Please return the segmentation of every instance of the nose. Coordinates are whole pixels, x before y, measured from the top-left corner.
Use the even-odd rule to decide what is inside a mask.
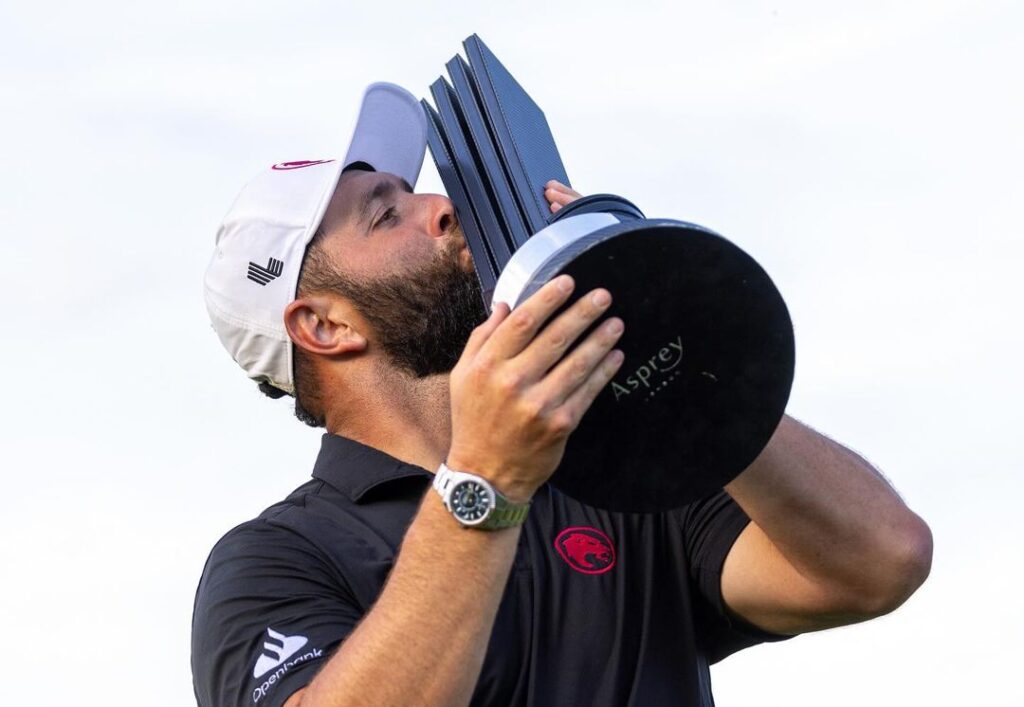
[[[446,235],[455,227],[456,219],[454,207],[450,199],[443,195],[431,194],[421,195],[426,221],[426,231],[432,237],[441,237]]]

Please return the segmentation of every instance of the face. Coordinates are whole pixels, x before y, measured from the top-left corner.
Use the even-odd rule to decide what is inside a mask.
[[[330,252],[346,273],[356,278],[371,279],[384,275],[415,271],[439,252],[458,245],[460,266],[467,271],[472,271],[472,262],[450,200],[442,195],[413,193],[411,188],[403,179],[387,173],[352,171],[343,174],[322,222],[322,227],[330,236]]]
[[[482,297],[463,234],[458,227],[451,201],[442,195],[417,195],[400,179],[392,175],[368,172],[352,172],[344,174],[324,221],[325,247],[339,271],[331,289],[352,301],[373,330],[369,334],[396,368],[417,378],[451,371],[474,327],[486,318]]]

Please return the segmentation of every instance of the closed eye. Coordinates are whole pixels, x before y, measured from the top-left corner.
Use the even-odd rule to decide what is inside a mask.
[[[375,228],[391,221],[397,219],[397,211],[395,207],[388,207],[385,211],[375,224],[374,226]]]

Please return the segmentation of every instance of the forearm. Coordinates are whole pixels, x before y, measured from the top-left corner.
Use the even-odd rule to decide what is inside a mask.
[[[369,705],[467,705],[477,681],[498,608],[516,550],[520,528],[491,531],[465,530],[452,518],[435,492],[429,491],[409,529],[384,590],[369,613],[300,697],[302,707]]]
[[[750,467],[725,488],[797,572],[849,606],[849,610],[867,615],[883,613],[901,603],[922,583],[930,567],[931,537],[927,525],[908,509],[890,485],[862,457],[786,416],[767,447]]]

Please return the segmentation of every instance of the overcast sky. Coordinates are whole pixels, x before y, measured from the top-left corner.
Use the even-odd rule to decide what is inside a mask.
[[[320,437],[294,420],[286,401],[268,402],[232,363],[209,327],[200,285],[217,224],[244,181],[271,163],[338,156],[344,151],[363,87],[373,80],[391,80],[422,96],[469,33],[479,33],[545,110],[571,180],[580,192],[619,192],[649,214],[695,221],[728,236],[761,262],[784,294],[795,322],[798,361],[789,412],[858,450],[878,465],[936,535],[932,578],[908,604],[886,619],[746,651],[712,669],[718,705],[1023,705],[1022,514],[1022,288],[1024,201],[1024,14],[1019,3],[971,1],[824,3],[820,2],[516,3],[509,9],[486,3],[209,2],[12,3],[0,7],[0,187],[3,405],[0,409],[0,456],[6,500],[0,519],[4,574],[0,615],[3,703],[169,705],[192,704],[188,648],[192,599],[207,551],[226,530],[260,512],[308,477]],[[443,190],[428,156],[419,187]]]

